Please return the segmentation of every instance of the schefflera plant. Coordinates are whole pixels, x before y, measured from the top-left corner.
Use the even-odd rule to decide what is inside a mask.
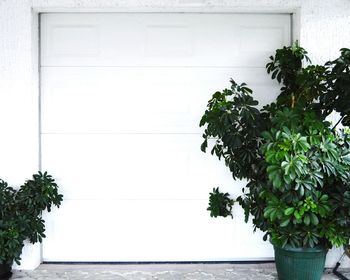
[[[230,170],[234,179],[245,179],[249,182],[242,191],[242,195],[233,200],[228,193],[221,193],[217,187],[210,195],[209,211],[213,217],[222,216],[231,216],[232,204],[236,201],[244,208],[246,222],[251,215],[255,231],[259,229],[265,232],[264,240],[270,237],[271,242],[279,246],[310,247],[321,245],[329,248],[333,245],[339,246],[347,244],[350,236],[350,146],[348,128],[340,130],[336,128],[339,123],[349,125],[350,91],[350,50],[342,48],[340,57],[323,65],[310,65],[303,67],[303,63],[311,63],[304,48],[295,45],[277,50],[275,56],[271,56],[267,68],[268,73],[281,84],[280,93],[274,102],[259,110],[257,101],[253,98],[251,89],[244,83],[239,85],[231,79],[231,88],[215,93],[209,101],[199,126],[205,126],[201,149],[205,152],[208,147],[208,141],[212,142],[211,153],[222,159]],[[338,111],[340,118],[333,127],[326,119],[332,111]]]
[[[269,224],[268,229],[272,243],[282,246],[289,244],[295,247],[313,247],[318,244],[328,247],[333,245],[340,246],[347,243],[349,236],[349,230],[336,220],[339,218],[335,214],[340,207],[334,199],[340,195],[343,188],[349,189],[348,184],[350,177],[350,160],[348,135],[338,133],[330,128],[330,123],[320,121],[313,112],[300,112],[284,109],[284,111],[279,111],[272,120],[273,128],[262,133],[264,143],[261,148],[264,156],[268,183],[261,196],[265,201],[264,216]]]
[[[47,210],[49,213],[54,206],[59,207],[63,199],[63,195],[59,193],[58,186],[52,176],[47,173],[39,172],[33,175],[32,179],[26,181],[18,190],[8,185],[9,184],[0,178],[0,264],[10,266],[14,263],[20,264],[22,251],[26,240],[33,244],[42,241],[45,236],[45,222],[42,217],[42,213]]]
[[[231,88],[216,92],[208,102],[207,109],[200,122],[200,126],[206,126],[203,136],[204,140],[201,146],[201,151],[206,152],[209,143],[214,142],[211,148],[211,154],[216,155],[219,159],[223,159],[226,165],[230,170],[234,179],[248,179],[249,182],[244,190],[243,188],[244,196],[236,198],[243,208],[245,212],[246,221],[247,223],[250,212],[253,216],[254,231],[258,228],[266,232],[267,228],[266,220],[263,216],[263,201],[260,194],[266,182],[265,166],[262,154],[260,150],[262,142],[261,134],[270,127],[269,123],[270,121],[268,113],[257,109],[258,102],[252,96],[252,90],[248,88],[245,82],[239,85],[233,80],[231,80]],[[208,210],[211,212],[212,217],[222,216],[227,217],[231,211],[234,200],[229,198],[229,194],[220,192],[217,187],[210,195],[210,202]],[[227,199],[219,199],[224,196]],[[214,211],[217,209],[221,209],[221,211]]]

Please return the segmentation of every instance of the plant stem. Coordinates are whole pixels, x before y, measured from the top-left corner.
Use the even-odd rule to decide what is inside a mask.
[[[295,106],[295,96],[293,93],[292,98],[292,102],[291,107],[294,108]]]
[[[335,129],[342,120],[343,120],[344,116],[342,117],[341,117],[333,127],[332,130],[336,130]]]

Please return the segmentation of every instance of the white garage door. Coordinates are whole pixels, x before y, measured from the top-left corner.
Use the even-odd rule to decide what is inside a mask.
[[[268,259],[273,256],[270,244],[262,242],[262,233],[253,234],[251,225],[244,224],[242,210],[237,206],[234,210],[234,219],[211,219],[207,211],[208,193],[214,187],[219,186],[235,195],[239,194],[244,182],[234,182],[227,168],[214,157],[200,152],[201,130],[198,125],[207,101],[214,92],[229,86],[229,79],[233,77],[240,82],[246,81],[255,91],[256,97],[264,103],[273,100],[279,88],[266,74],[264,68],[268,57],[276,48],[290,44],[290,16],[286,14],[271,15],[243,14],[76,14],[43,14],[41,18],[41,117],[42,167],[57,178],[65,199],[61,208],[47,215],[47,237],[43,244],[43,257],[45,261],[208,261]]]

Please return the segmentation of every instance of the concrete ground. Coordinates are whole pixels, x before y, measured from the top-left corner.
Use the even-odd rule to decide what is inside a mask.
[[[107,280],[111,279],[115,280],[124,279],[131,280],[166,279],[207,280],[212,279],[223,280],[227,279],[236,280],[273,280],[277,279],[275,266],[272,262],[268,264],[154,264],[132,265],[50,265],[46,264],[33,271],[15,271],[12,279],[30,280],[45,279],[53,280],[66,279],[78,280],[82,279],[95,280]],[[333,280],[339,279],[328,271],[326,271],[322,280]],[[345,276],[350,277],[350,270],[347,268]]]

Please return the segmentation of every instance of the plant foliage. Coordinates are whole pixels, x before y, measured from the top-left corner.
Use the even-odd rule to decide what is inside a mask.
[[[340,57],[323,65],[312,65],[306,51],[297,44],[277,50],[275,56],[270,56],[270,62],[266,65],[267,71],[281,86],[280,93],[274,102],[258,110],[258,102],[253,98],[251,89],[244,83],[239,85],[231,79],[231,88],[215,93],[208,102],[207,108],[199,124],[205,127],[203,137],[202,151],[206,152],[209,146],[212,154],[223,160],[232,173],[234,179],[246,179],[248,182],[241,195],[235,199],[244,209],[246,222],[252,216],[254,230],[259,229],[265,232],[265,241],[269,236],[272,243],[280,246],[291,245],[297,247],[311,247],[322,245],[327,247],[344,245],[348,243],[350,235],[350,139],[348,128],[336,129],[340,122],[345,126],[350,125],[350,49],[341,49]],[[213,217],[222,216],[232,216],[231,212],[233,201],[227,193],[221,193],[217,187],[210,195],[210,205],[208,209]],[[336,124],[328,123],[327,118],[334,110],[341,116]],[[210,139],[214,139],[213,145],[208,145]]]
[[[11,265],[14,261],[18,264],[20,264],[22,249],[24,245],[24,241],[28,239],[32,243],[41,242],[44,237],[45,228],[44,221],[41,216],[44,210],[51,211],[52,206],[60,206],[63,196],[58,193],[58,187],[51,175],[44,173],[38,172],[38,174],[34,174],[32,179],[27,181],[17,190],[11,187],[4,181],[0,179],[0,264],[7,264]]]
[[[232,218],[232,207],[234,203],[234,201],[233,200],[229,198],[229,193],[223,193],[219,191],[219,188],[214,188],[212,193],[210,193],[209,203],[209,207],[206,209],[211,212],[210,213],[211,217],[216,217],[220,216],[224,217],[231,216]]]

